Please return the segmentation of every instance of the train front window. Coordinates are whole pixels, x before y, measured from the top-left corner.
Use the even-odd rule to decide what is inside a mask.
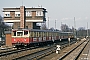
[[[21,31],[22,32],[17,32],[17,36],[23,36],[23,32]]]
[[[12,36],[16,36],[16,31],[13,31],[12,34]]]
[[[28,35],[28,31],[24,31],[24,35]]]

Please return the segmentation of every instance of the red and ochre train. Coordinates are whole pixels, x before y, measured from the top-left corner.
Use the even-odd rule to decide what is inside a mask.
[[[70,38],[74,38],[74,34],[71,32],[65,32],[55,31],[47,30],[43,30],[29,29],[12,29],[12,45],[16,47],[25,46],[40,45],[38,44],[51,43],[57,41],[59,41],[63,39]]]

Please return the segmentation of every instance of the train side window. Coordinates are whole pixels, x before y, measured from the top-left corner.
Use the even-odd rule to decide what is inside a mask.
[[[45,32],[43,32],[43,37],[45,37]]]
[[[37,38],[38,36],[38,30],[37,32]]]
[[[48,36],[50,36],[49,33],[51,32],[48,32]]]
[[[49,31],[49,35],[50,37],[50,33]]]
[[[55,34],[57,37],[57,32]]]
[[[33,37],[37,37],[34,35],[36,35],[34,31],[33,32]]]
[[[40,32],[38,32],[38,37],[40,37]]]
[[[46,37],[46,32],[44,32],[44,36]]]
[[[51,36],[51,32],[49,32],[49,36]]]
[[[51,33],[50,31],[50,35],[51,37]]]
[[[48,36],[48,32],[46,32],[47,35],[45,36]]]
[[[54,36],[56,36],[56,33],[54,31]]]
[[[37,37],[38,37],[37,30],[35,34],[36,36]]]
[[[36,37],[36,31],[33,32],[33,37]]]
[[[51,36],[54,36],[54,34],[55,33],[51,32]]]
[[[54,31],[54,36],[56,36],[56,33]]]
[[[31,30],[30,35],[32,38],[33,36],[33,32]]]
[[[43,32],[40,32],[41,36],[42,38],[43,36]]]
[[[40,31],[39,33],[39,37],[41,37]]]
[[[37,30],[37,37],[39,37],[39,34]]]

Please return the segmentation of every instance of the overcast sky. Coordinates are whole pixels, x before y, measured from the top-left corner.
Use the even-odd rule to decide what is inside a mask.
[[[38,5],[41,5],[46,8],[48,12],[46,16],[47,19],[49,16],[49,28],[54,27],[55,27],[55,19],[56,21],[56,28],[59,29],[60,29],[61,23],[62,21],[62,24],[66,24],[70,27],[74,26],[74,18],[75,16],[76,28],[81,27],[85,27],[87,30],[87,21],[88,23],[88,28],[90,28],[90,22],[89,24],[90,20],[90,0],[23,0],[23,5],[27,7],[38,7]],[[0,3],[0,13],[3,17],[3,15],[2,11],[4,7],[20,7],[22,4],[22,0],[1,0]],[[48,25],[48,20],[47,22],[47,27]]]

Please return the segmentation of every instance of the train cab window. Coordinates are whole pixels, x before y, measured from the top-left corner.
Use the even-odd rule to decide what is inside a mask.
[[[28,35],[28,31],[24,31],[24,35]]]
[[[23,36],[23,32],[22,31],[18,32],[17,30],[17,36]]]
[[[16,31],[13,31],[12,34],[12,36],[16,36]]]

